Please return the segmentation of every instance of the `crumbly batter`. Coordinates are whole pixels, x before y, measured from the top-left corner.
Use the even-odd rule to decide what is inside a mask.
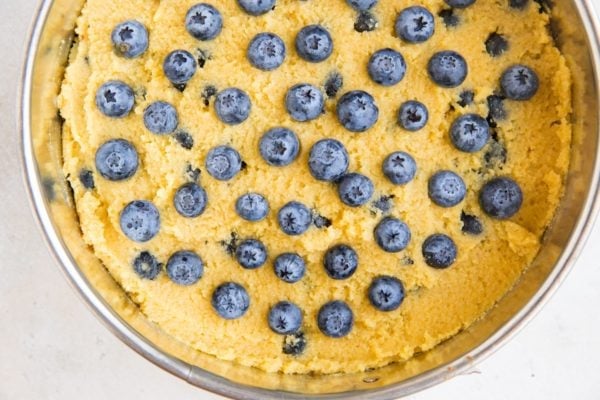
[[[397,13],[415,2],[381,0],[371,13],[379,20],[375,31],[359,33],[353,28],[358,14],[342,0],[316,1],[279,0],[275,10],[257,18],[243,13],[234,1],[207,0],[223,14],[223,31],[212,41],[200,42],[186,32],[183,18],[195,0],[88,0],[77,25],[77,35],[59,102],[64,119],[64,170],[70,177],[84,238],[112,275],[151,321],[176,339],[197,350],[261,370],[291,373],[356,372],[409,358],[416,352],[425,351],[473,323],[509,290],[537,254],[542,235],[558,206],[569,160],[571,96],[569,71],[548,30],[549,17],[531,0],[522,11],[508,7],[508,0],[480,0],[466,9],[452,12],[460,21],[455,27],[445,25],[438,12],[450,8],[441,0],[419,0],[436,18],[436,33],[423,44],[406,44],[392,34]],[[487,97],[497,91],[502,71],[518,62],[535,69],[541,85],[531,101],[503,101],[507,118],[496,121],[495,138],[481,151],[472,154],[456,151],[447,134],[454,118],[468,112],[488,116]],[[309,174],[307,163],[309,147],[324,136],[343,142],[350,153],[350,170],[369,176],[375,184],[374,200],[391,195],[392,209],[384,213],[372,204],[352,209],[340,203],[335,185],[318,181]],[[163,263],[179,250],[194,250],[205,262],[204,276],[189,288],[172,283],[164,271],[154,280],[140,279],[131,264],[141,251],[148,251]],[[295,83],[310,83],[321,88],[334,71],[343,77],[344,86],[336,98],[326,100],[325,114],[312,122],[294,122],[284,109],[285,92]],[[478,205],[478,192],[484,182],[500,174],[513,177],[525,193],[523,206],[512,219],[501,221],[488,218]],[[131,179],[115,183],[102,178],[94,169],[94,155],[102,142],[121,137],[133,143],[140,156],[140,168]],[[361,88],[374,96],[380,111],[378,123],[361,135],[345,130],[335,117],[335,105],[341,94]],[[126,204],[135,199],[151,200],[161,212],[161,231],[152,241],[140,244],[126,238],[119,227],[119,214]],[[301,306],[306,349],[297,356],[283,354],[285,338],[271,331],[267,323],[268,308],[284,299]],[[207,106],[201,95],[208,84],[220,89],[234,86],[247,91],[253,103],[249,119],[238,126],[224,125],[216,116],[211,98]],[[258,142],[264,132],[280,125],[296,131],[301,143],[300,157],[288,167],[274,168],[260,157]],[[179,128],[193,136],[193,148],[187,149],[171,135],[158,136],[145,129],[141,115],[148,104],[158,100],[169,101],[179,112]],[[427,61],[437,50],[457,50],[468,62],[468,76],[462,86],[448,90],[435,85],[427,75]],[[259,32],[275,32],[285,41],[288,52],[282,67],[270,72],[257,70],[246,59],[247,44]],[[99,112],[94,101],[97,88],[109,80],[124,80],[136,93],[134,112],[122,119],[110,119]],[[331,227],[313,227],[301,236],[286,236],[277,225],[277,209],[293,199],[302,202],[332,221]],[[378,86],[368,77],[366,65],[371,53],[388,46],[402,53],[408,66],[405,78],[393,87]],[[333,55],[322,63],[306,63],[294,50],[294,36],[303,26],[321,23],[334,37]],[[451,209],[437,206],[427,198],[427,180],[439,169],[451,169],[463,178],[469,191],[464,201]],[[131,18],[143,22],[150,34],[149,48],[140,58],[126,59],[113,52],[110,36],[115,25]],[[213,290],[227,280],[241,283],[250,295],[250,309],[238,320],[224,320],[210,307]],[[166,55],[177,48],[209,56],[182,93],[167,80],[161,66]],[[320,307],[331,300],[344,300],[354,312],[355,326],[348,336],[337,339],[324,336],[317,327],[316,315]],[[235,179],[224,183],[213,178],[204,170],[205,155],[214,146],[228,144],[238,150],[247,166]],[[403,281],[407,296],[397,311],[378,312],[369,302],[366,291],[374,276],[392,275]],[[173,207],[174,191],[191,179],[189,169],[201,169],[198,181],[208,194],[208,208],[199,218],[182,218]],[[395,254],[383,252],[373,240],[373,229],[385,214],[397,217],[409,224],[413,237],[407,249]],[[458,259],[449,269],[437,270],[426,265],[420,250],[424,239],[435,232],[452,236],[458,248]],[[270,253],[266,266],[255,270],[243,270],[224,245],[235,233],[240,238],[260,238]],[[348,280],[329,279],[323,268],[323,254],[337,243],[348,243],[359,253],[358,271]],[[391,184],[380,170],[385,156],[398,149],[412,154],[418,167],[415,179],[404,187]],[[298,283],[288,284],[274,276],[272,261],[279,253],[298,252],[307,262],[307,274]],[[235,199],[250,191],[264,194],[272,208],[265,221],[247,222],[235,214]],[[429,123],[419,132],[403,131],[395,121],[400,103],[414,99],[428,105]],[[508,50],[496,58],[488,55],[484,41],[495,31],[508,40]],[[485,230],[479,236],[462,233],[462,212],[479,217]],[[95,187],[87,190],[78,177],[83,169],[92,171]],[[461,106],[459,95],[468,89],[475,94],[472,104]]]

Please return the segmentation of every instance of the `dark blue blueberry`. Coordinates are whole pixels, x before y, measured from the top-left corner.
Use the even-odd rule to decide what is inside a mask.
[[[422,246],[422,251],[426,264],[433,268],[442,269],[449,267],[455,262],[457,255],[457,249],[453,240],[448,236],[444,234],[433,234],[425,240]]]
[[[228,146],[217,146],[209,151],[207,155],[205,165],[208,173],[214,178],[223,181],[229,180],[236,176],[240,171],[242,167],[242,161],[239,153],[234,149]]]
[[[254,222],[262,220],[266,217],[269,211],[269,203],[265,197],[257,193],[246,193],[238,198],[235,205],[235,208],[238,215],[245,220]]]
[[[488,141],[490,136],[488,123],[484,118],[476,114],[465,114],[455,119],[450,128],[450,135],[452,143],[458,150],[471,153],[479,151],[485,146]]]
[[[500,81],[503,92],[506,97],[513,100],[528,100],[535,95],[539,87],[539,80],[536,73],[529,67],[522,65],[513,65],[505,70]]]
[[[215,108],[218,118],[223,122],[230,125],[236,125],[242,123],[249,117],[251,110],[251,101],[247,94],[242,90],[235,88],[228,88],[218,93],[215,102]]]
[[[441,17],[446,27],[454,27],[458,25],[460,21],[459,17],[454,13],[454,8],[449,8],[451,9],[443,9],[438,12],[438,16]]]
[[[177,284],[187,286],[195,284],[203,275],[204,267],[204,263],[198,255],[191,251],[178,251],[171,256],[168,261],[166,267],[167,274],[172,281]]]
[[[340,73],[336,72],[329,73],[329,75],[324,85],[325,91],[328,98],[332,98],[336,97],[339,91],[343,86],[343,81],[344,83],[343,77]]]
[[[157,101],[150,104],[144,111],[143,119],[145,127],[151,132],[157,134],[166,134],[174,132],[178,125],[178,114],[175,108],[169,103],[162,101]]]
[[[94,189],[95,187],[94,176],[92,171],[88,169],[82,169],[79,174],[79,179],[83,187],[87,189]]]
[[[487,97],[488,113],[487,119],[488,123],[491,127],[497,126],[497,121],[505,119],[507,117],[507,113],[504,107],[503,100],[504,102],[504,97],[496,95],[491,95]]]
[[[324,265],[327,275],[333,279],[342,280],[349,278],[355,273],[358,266],[358,253],[348,245],[340,244],[334,246],[327,250],[324,259]]]
[[[359,90],[347,92],[339,99],[336,110],[337,116],[340,123],[348,130],[354,132],[363,132],[367,130],[377,122],[379,114],[379,110],[373,97],[366,92]]]
[[[497,219],[508,219],[517,213],[522,205],[523,201],[523,194],[519,185],[513,180],[507,177],[499,177],[488,181],[482,188],[479,195],[479,199],[480,205],[484,212],[490,216]]]
[[[471,90],[465,90],[459,94],[459,100],[456,102],[463,108],[473,103],[474,99],[474,92]]]
[[[401,281],[394,277],[390,276],[379,276],[373,280],[368,290],[368,296],[371,303],[378,310],[387,312],[395,310],[400,306],[404,299],[405,295],[404,287]]]
[[[331,301],[320,308],[317,319],[318,327],[324,335],[334,338],[340,338],[349,334],[353,327],[354,323],[354,319],[353,312],[347,304],[338,300],[336,301]]]
[[[397,36],[406,42],[411,43],[421,43],[426,41],[434,34],[435,28],[434,18],[430,11],[423,7],[419,6],[411,6],[401,11],[398,15],[395,22],[395,32]]]
[[[208,200],[206,191],[196,183],[188,183],[181,186],[176,192],[174,196],[174,207],[181,216],[189,218],[197,217],[203,213],[206,207]]]
[[[194,140],[192,136],[188,133],[184,131],[176,131],[173,136],[176,141],[185,149],[187,150],[191,150],[193,148],[194,144]]]
[[[414,179],[417,168],[414,158],[407,153],[399,151],[387,156],[382,165],[382,169],[384,174],[393,184],[400,185],[406,184]]]
[[[477,216],[473,215],[467,214],[462,210],[460,218],[463,225],[461,229],[463,233],[474,235],[480,235],[483,231],[483,226],[481,220]]]
[[[236,319],[241,317],[248,311],[250,304],[250,298],[245,288],[239,284],[232,282],[226,282],[217,287],[213,293],[211,302],[213,307],[218,314],[225,319],[230,320]]]
[[[509,0],[509,4],[511,8],[520,9],[524,9],[526,5],[527,5],[529,0]]]
[[[460,203],[466,197],[466,187],[462,178],[452,171],[442,170],[431,176],[428,183],[428,194],[430,199],[436,204],[442,207],[451,207]]]
[[[286,56],[286,48],[282,39],[278,36],[272,33],[260,33],[253,38],[248,46],[247,57],[251,64],[258,69],[266,71],[270,71],[275,69],[282,65]]]
[[[301,29],[297,35],[295,41],[296,49],[300,57],[310,62],[319,62],[323,61],[329,57],[333,50],[333,42],[330,34],[325,28],[319,25],[310,25]]]
[[[288,90],[285,101],[286,109],[292,118],[297,121],[303,122],[316,119],[323,113],[325,99],[321,91],[313,85],[307,84],[297,84]]]
[[[334,139],[321,139],[313,145],[310,151],[308,163],[310,172],[314,178],[324,181],[335,181],[342,177],[347,171],[349,164],[349,156],[347,151],[342,143]]]
[[[304,204],[294,201],[292,201],[284,205],[278,212],[278,223],[283,232],[292,236],[299,235],[307,231],[312,222],[312,215],[310,210]]]
[[[269,327],[276,333],[284,335],[292,334],[298,331],[301,327],[303,318],[300,308],[296,305],[287,301],[280,301],[269,309],[268,319]]]
[[[367,177],[361,174],[355,173],[350,173],[342,177],[338,187],[338,193],[342,202],[347,205],[353,207],[358,207],[368,202],[372,196],[374,191],[374,186],[372,181]]]
[[[370,78],[375,82],[383,86],[391,86],[397,84],[404,78],[407,67],[403,56],[398,52],[389,48],[376,51],[369,59],[367,68]]]
[[[304,259],[296,253],[283,253],[276,258],[274,262],[274,270],[276,275],[283,281],[289,283],[294,283],[299,281],[305,275],[306,267]]]
[[[298,156],[300,148],[300,143],[296,134],[292,131],[290,129],[278,127],[270,130],[265,133],[260,140],[259,145],[259,150],[262,157],[269,165],[281,167],[291,164]]]
[[[144,25],[137,21],[133,20],[129,20],[117,25],[112,32],[111,38],[115,51],[120,55],[126,58],[134,58],[139,56],[147,50],[148,46],[148,33]]]
[[[143,251],[133,260],[133,268],[137,275],[141,278],[145,279],[154,280],[158,276],[161,271],[163,265],[152,254],[147,251]]]
[[[246,269],[255,269],[261,267],[266,262],[267,256],[267,250],[263,243],[255,239],[248,239],[242,241],[238,246],[236,250],[236,259],[241,266]]]
[[[186,14],[185,22],[185,26],[189,34],[199,40],[205,41],[213,39],[221,32],[223,24],[222,16],[216,8],[208,4],[203,3],[192,6]]]
[[[427,124],[429,115],[427,107],[421,102],[413,100],[409,100],[402,104],[399,109],[397,119],[399,126],[408,131],[417,131],[423,128]]]
[[[203,89],[201,93],[201,98],[203,99],[203,103],[207,108],[210,104],[210,101],[212,97],[216,96],[217,92],[218,92],[216,87],[212,85],[208,85],[203,88]]]
[[[353,8],[358,11],[366,11],[374,7],[378,2],[378,0],[346,0],[349,5]]]
[[[382,195],[372,203],[372,206],[377,210],[381,211],[382,213],[386,213],[388,212],[393,208],[394,204],[393,199],[396,195]]]
[[[97,107],[105,116],[116,118],[121,118],[127,116],[133,108],[135,102],[134,93],[130,86],[121,81],[110,81],[103,84],[97,91],[95,101]]]
[[[465,80],[468,73],[468,67],[466,61],[461,55],[454,51],[441,51],[434,54],[428,62],[428,73],[433,82],[442,87],[447,88],[457,87]]]
[[[454,8],[465,8],[475,3],[476,0],[444,0],[448,5]]]
[[[126,236],[133,241],[142,243],[150,240],[158,234],[160,227],[160,215],[158,209],[150,201],[142,200],[137,200],[129,203],[120,213],[120,225],[121,229]]]
[[[286,335],[283,341],[282,352],[287,355],[297,356],[303,353],[306,347],[307,343],[306,337],[302,331],[299,331],[291,335]]]
[[[378,26],[378,21],[376,17],[372,13],[368,11],[363,11],[358,14],[356,20],[354,24],[354,28],[358,33],[366,32],[370,32],[375,30]]]
[[[175,50],[167,55],[163,63],[163,71],[170,82],[176,85],[180,85],[185,84],[192,78],[196,71],[197,65],[196,61],[192,54],[184,50]]]
[[[246,13],[250,15],[257,16],[264,14],[275,8],[276,0],[237,0],[239,5]]]
[[[498,34],[497,32],[492,32],[488,37],[485,42],[486,51],[490,56],[494,57],[498,57],[508,49],[508,42],[503,35]]]
[[[95,157],[95,164],[97,170],[103,178],[113,181],[119,181],[127,179],[134,175],[138,168],[139,163],[137,151],[131,143],[123,139],[114,139],[106,142],[98,148]]]
[[[397,218],[391,217],[386,217],[380,221],[374,230],[374,235],[376,243],[386,252],[395,253],[404,250],[408,245],[411,239],[411,232],[407,224]]]

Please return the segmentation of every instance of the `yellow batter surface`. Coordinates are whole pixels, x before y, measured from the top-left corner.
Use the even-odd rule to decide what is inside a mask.
[[[522,11],[509,8],[507,0],[479,0],[468,9],[454,11],[461,21],[456,27],[446,27],[437,12],[448,7],[442,0],[418,0],[436,16],[436,33],[425,44],[406,44],[392,34],[396,13],[415,2],[381,0],[373,11],[380,23],[376,31],[359,33],[353,29],[356,13],[342,0],[315,1],[279,0],[274,11],[258,18],[244,14],[233,0],[205,0],[220,9],[225,25],[217,39],[202,43],[186,33],[184,16],[196,0],[88,0],[77,25],[78,40],[72,52],[59,102],[64,119],[64,170],[69,174],[84,237],[104,265],[150,320],[175,338],[197,350],[263,370],[290,373],[355,372],[410,358],[415,352],[427,350],[479,319],[506,293],[537,254],[542,236],[559,203],[568,163],[570,139],[570,73],[548,30],[549,15],[538,12],[538,4],[531,1]],[[506,161],[485,159],[493,144],[474,154],[463,153],[453,148],[447,131],[456,116],[469,112],[488,115],[487,97],[497,90],[500,74],[515,62],[528,65],[538,73],[541,87],[531,101],[503,101],[508,115],[496,128],[499,144],[506,149]],[[377,124],[363,134],[346,131],[335,117],[336,98],[327,100],[325,114],[313,122],[295,123],[284,109],[284,94],[293,84],[305,82],[322,88],[331,72],[339,72],[345,81],[340,93],[361,88],[373,95],[381,112]],[[335,186],[313,179],[307,165],[309,147],[325,136],[343,141],[350,155],[350,170],[370,176],[376,187],[373,201],[383,195],[394,195],[392,208],[386,215],[370,204],[354,209],[340,203]],[[154,280],[141,280],[132,269],[132,260],[142,251],[149,251],[165,264],[172,253],[183,249],[196,251],[205,262],[204,277],[188,288],[171,282],[164,271]],[[513,177],[525,193],[523,206],[513,218],[501,222],[485,216],[477,201],[482,183],[499,174]],[[123,138],[136,145],[141,165],[134,177],[117,183],[102,178],[94,168],[96,148],[112,138]],[[306,349],[296,357],[282,353],[284,337],[271,332],[267,322],[268,308],[284,299],[301,306]],[[119,227],[119,214],[126,204],[135,199],[151,200],[161,212],[161,232],[143,245],[127,239]],[[212,103],[205,105],[200,95],[206,86],[241,88],[249,94],[254,108],[247,122],[229,127],[218,120]],[[289,167],[271,168],[259,155],[258,142],[264,132],[279,125],[296,131],[301,141],[301,155]],[[179,127],[193,136],[193,149],[185,149],[171,135],[155,135],[144,128],[142,114],[146,106],[156,100],[169,101],[179,112]],[[444,90],[428,78],[427,63],[434,51],[456,50],[466,58],[470,72],[461,87]],[[270,73],[257,70],[245,59],[250,38],[261,32],[274,32],[283,39],[288,50],[285,64]],[[300,201],[332,220],[330,228],[310,228],[304,235],[286,236],[277,225],[277,209],[291,200]],[[96,90],[108,80],[123,80],[136,91],[134,110],[124,119],[110,119],[99,112],[94,102]],[[370,80],[365,67],[372,52],[388,47],[401,51],[408,65],[406,77],[394,87],[378,86]],[[326,26],[334,40],[334,54],[323,63],[307,63],[294,50],[294,36],[304,26],[316,23]],[[463,177],[469,189],[465,200],[456,207],[442,208],[429,201],[426,181],[439,169],[451,169]],[[128,18],[142,22],[149,31],[149,49],[140,58],[124,59],[112,51],[111,29]],[[162,71],[164,56],[177,48],[211,55],[182,92],[173,87]],[[202,170],[199,180],[210,198],[205,212],[199,218],[182,218],[172,206],[175,190],[189,180],[188,165]],[[241,283],[250,295],[250,309],[238,320],[224,320],[213,310],[210,299],[215,288],[226,280]],[[318,308],[332,299],[346,301],[354,312],[355,326],[347,337],[336,339],[323,335],[316,325]],[[224,143],[238,149],[248,167],[230,182],[215,181],[203,168],[206,155],[210,148]],[[397,311],[380,312],[371,305],[365,293],[374,276],[392,275],[403,281],[407,296]],[[373,229],[384,215],[396,216],[409,224],[413,237],[407,249],[397,254],[382,252],[373,239]],[[234,232],[241,238],[260,238],[270,253],[265,267],[245,271],[222,246]],[[348,280],[335,281],[327,276],[321,261],[326,250],[337,243],[349,243],[359,254],[359,270]],[[458,259],[449,269],[437,270],[426,265],[420,249],[424,239],[435,232],[452,236],[458,248]],[[404,186],[393,186],[380,171],[383,158],[396,149],[410,153],[419,165],[416,179]],[[271,211],[266,219],[256,224],[242,220],[234,211],[235,198],[249,191],[262,193],[270,201]],[[398,105],[411,98],[427,104],[430,119],[425,128],[412,134],[395,124]],[[307,261],[307,273],[299,283],[287,284],[276,277],[271,263],[279,253],[298,252]],[[502,56],[492,58],[483,44],[492,31],[504,35],[510,47]],[[485,229],[481,236],[462,233],[462,212],[479,216]],[[78,178],[81,169],[94,170],[95,189],[86,189]],[[464,107],[458,104],[460,92],[473,90],[475,102]]]

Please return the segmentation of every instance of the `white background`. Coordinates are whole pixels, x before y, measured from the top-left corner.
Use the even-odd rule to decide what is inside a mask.
[[[69,400],[82,398],[91,400],[132,398],[157,399],[218,399],[218,397],[196,389],[160,370],[140,357],[110,334],[87,309],[66,282],[42,240],[40,232],[35,224],[26,198],[18,153],[18,134],[15,127],[16,111],[16,89],[19,78],[27,32],[37,0],[0,0],[0,295],[0,400],[25,399],[54,399]],[[598,361],[600,354],[600,272],[598,268],[600,231],[597,226],[575,268],[559,291],[537,317],[515,338],[489,359],[477,366],[475,370],[412,397],[413,400],[446,399],[485,400],[524,399],[600,399],[600,385]]]

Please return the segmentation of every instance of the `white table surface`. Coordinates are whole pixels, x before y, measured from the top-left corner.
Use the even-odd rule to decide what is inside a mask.
[[[0,145],[0,400],[27,399],[81,399],[96,400],[129,398],[160,399],[217,399],[221,398],[192,387],[164,372],[143,359],[114,337],[88,310],[69,286],[51,257],[34,222],[25,193],[18,154],[18,134],[16,130],[16,87],[19,79],[27,31],[38,0],[0,0],[0,134],[2,138]],[[539,315],[517,336],[493,356],[479,365],[472,371],[412,397],[413,400],[448,399],[480,400],[531,399],[600,399],[600,384],[598,364],[600,353],[600,268],[600,226],[596,226],[586,248],[566,282]]]

